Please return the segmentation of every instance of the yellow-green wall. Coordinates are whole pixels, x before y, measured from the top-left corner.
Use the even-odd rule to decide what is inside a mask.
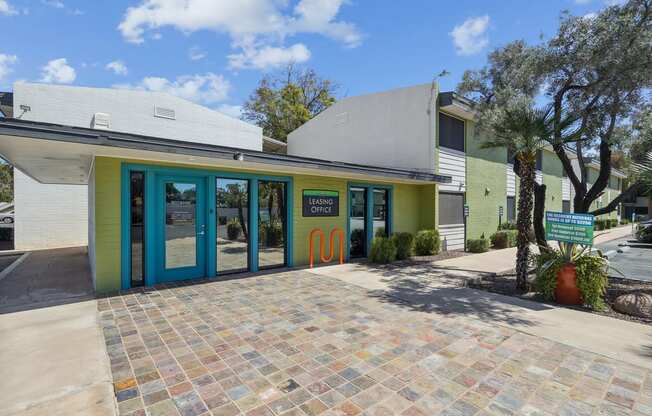
[[[328,240],[330,231],[336,227],[342,228],[346,240],[348,197],[347,187],[350,182],[361,183],[361,181],[338,178],[292,174],[283,174],[257,171],[256,174],[266,174],[293,177],[293,261],[295,266],[305,265],[309,263],[309,234],[313,228],[322,228],[325,234],[325,249],[329,250]],[[96,291],[100,293],[119,290],[121,281],[121,163],[146,164],[195,168],[202,167],[164,163],[154,163],[150,161],[132,160],[98,157],[95,161],[95,225]],[[393,230],[415,233],[420,229],[435,227],[436,185],[393,184],[389,182],[373,181],[369,184],[392,185],[392,202]],[[337,191],[341,194],[339,200],[340,207],[339,216],[307,218],[302,217],[302,192],[307,189],[317,189]],[[316,240],[314,251],[315,261],[319,262],[318,244]],[[339,244],[336,238],[335,255],[339,255]],[[234,169],[220,168],[221,171],[234,171]],[[206,170],[216,168],[207,166]]]

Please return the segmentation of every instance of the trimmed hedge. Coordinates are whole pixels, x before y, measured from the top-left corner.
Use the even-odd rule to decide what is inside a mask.
[[[428,230],[422,230],[417,232],[415,239],[414,245],[414,249],[416,254],[421,256],[432,255],[438,254],[440,250],[441,244],[439,233],[436,229],[430,229]]]
[[[514,222],[507,221],[502,223],[498,226],[498,230],[517,230],[517,224]]]
[[[397,250],[396,246],[391,238],[383,237],[375,237],[372,242],[369,258],[372,263],[377,263],[384,264],[393,262],[396,258]]]
[[[397,232],[392,235],[392,240],[396,248],[396,256],[397,260],[403,260],[407,259],[412,255],[414,246],[414,237],[411,233],[407,232]]]
[[[489,240],[488,240],[484,238],[479,238],[481,239],[471,239],[467,240],[467,248],[469,252],[476,253],[480,253],[487,252],[489,249]]]
[[[610,219],[611,227],[614,228],[618,226],[618,219],[614,218],[612,219]]]
[[[504,230],[502,231],[498,231],[490,236],[491,245],[497,249],[502,249],[516,246],[518,230]]]

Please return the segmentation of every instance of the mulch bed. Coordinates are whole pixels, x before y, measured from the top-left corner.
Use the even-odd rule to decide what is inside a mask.
[[[648,318],[644,318],[623,314],[613,309],[612,305],[617,297],[623,294],[634,292],[639,292],[652,294],[652,282],[648,282],[621,278],[609,277],[609,286],[604,300],[608,307],[603,311],[596,311],[583,307],[579,307],[560,305],[554,304],[560,306],[628,321],[632,321],[652,325],[652,319]],[[520,298],[543,303],[551,303],[548,301],[544,300],[542,296],[535,292],[523,292],[516,289],[515,278],[515,271],[508,272],[495,275],[484,276],[473,279],[467,280],[466,284],[468,287]],[[531,282],[534,278],[534,273],[528,277]]]

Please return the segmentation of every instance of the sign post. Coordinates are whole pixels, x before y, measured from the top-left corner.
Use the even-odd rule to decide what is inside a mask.
[[[569,213],[546,211],[546,221],[545,225],[546,235],[546,239],[591,246],[593,242],[594,216],[590,214],[585,214]]]
[[[302,203],[302,211],[303,217],[334,217],[339,216],[339,192],[326,190],[303,190]]]

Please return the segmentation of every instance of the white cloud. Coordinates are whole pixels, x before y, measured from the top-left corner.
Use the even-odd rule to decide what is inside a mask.
[[[191,60],[195,61],[200,60],[206,57],[207,55],[201,48],[194,46],[196,47],[191,47],[188,52],[188,56]]]
[[[6,0],[0,0],[0,14],[3,14],[8,16],[18,14],[17,10]]]
[[[76,73],[75,69],[67,64],[67,58],[59,58],[48,62],[42,69],[42,74],[41,81],[51,83],[62,83],[66,84],[74,82],[76,78]]]
[[[209,72],[205,74],[185,75],[177,77],[176,80],[172,81],[162,77],[149,77],[143,78],[138,84],[123,84],[115,85],[114,88],[133,89],[151,91],[164,92],[192,101],[205,104],[215,103],[226,99],[231,88],[230,82],[220,75]]]
[[[449,33],[453,39],[453,43],[456,49],[458,55],[468,56],[478,53],[488,45],[489,41],[487,33],[486,33],[489,26],[490,19],[488,15],[478,17],[470,18],[459,25],[455,26],[453,30]]]
[[[299,43],[287,48],[266,46],[259,49],[251,47],[245,47],[243,53],[228,55],[230,69],[257,69],[274,68],[286,65],[290,63],[303,63],[310,59],[311,53],[305,45]]]
[[[223,104],[218,107],[217,108],[216,110],[226,115],[239,119],[241,115],[242,110],[242,106],[240,105],[235,105]]]
[[[127,75],[128,71],[128,70],[124,62],[120,60],[116,60],[107,64],[105,68],[108,70],[112,71],[117,75]]]
[[[19,59],[14,55],[0,54],[0,82],[4,80],[6,76],[12,72],[12,67]]]
[[[54,8],[63,9],[65,8],[65,4],[62,1],[58,0],[42,0],[42,4],[49,6]]]
[[[165,26],[169,26],[185,33],[208,30],[226,34],[230,37],[234,48],[240,50],[235,54],[252,55],[260,54],[266,47],[282,50],[292,49],[284,47],[284,42],[287,37],[302,33],[319,34],[336,40],[349,47],[359,46],[363,36],[353,23],[337,20],[337,16],[345,0],[301,0],[291,9],[287,0],[253,0],[243,1],[221,0],[144,0],[137,6],[128,8],[118,28],[124,38],[131,43],[144,43],[147,31],[156,31]],[[266,49],[265,53],[272,52]]]

